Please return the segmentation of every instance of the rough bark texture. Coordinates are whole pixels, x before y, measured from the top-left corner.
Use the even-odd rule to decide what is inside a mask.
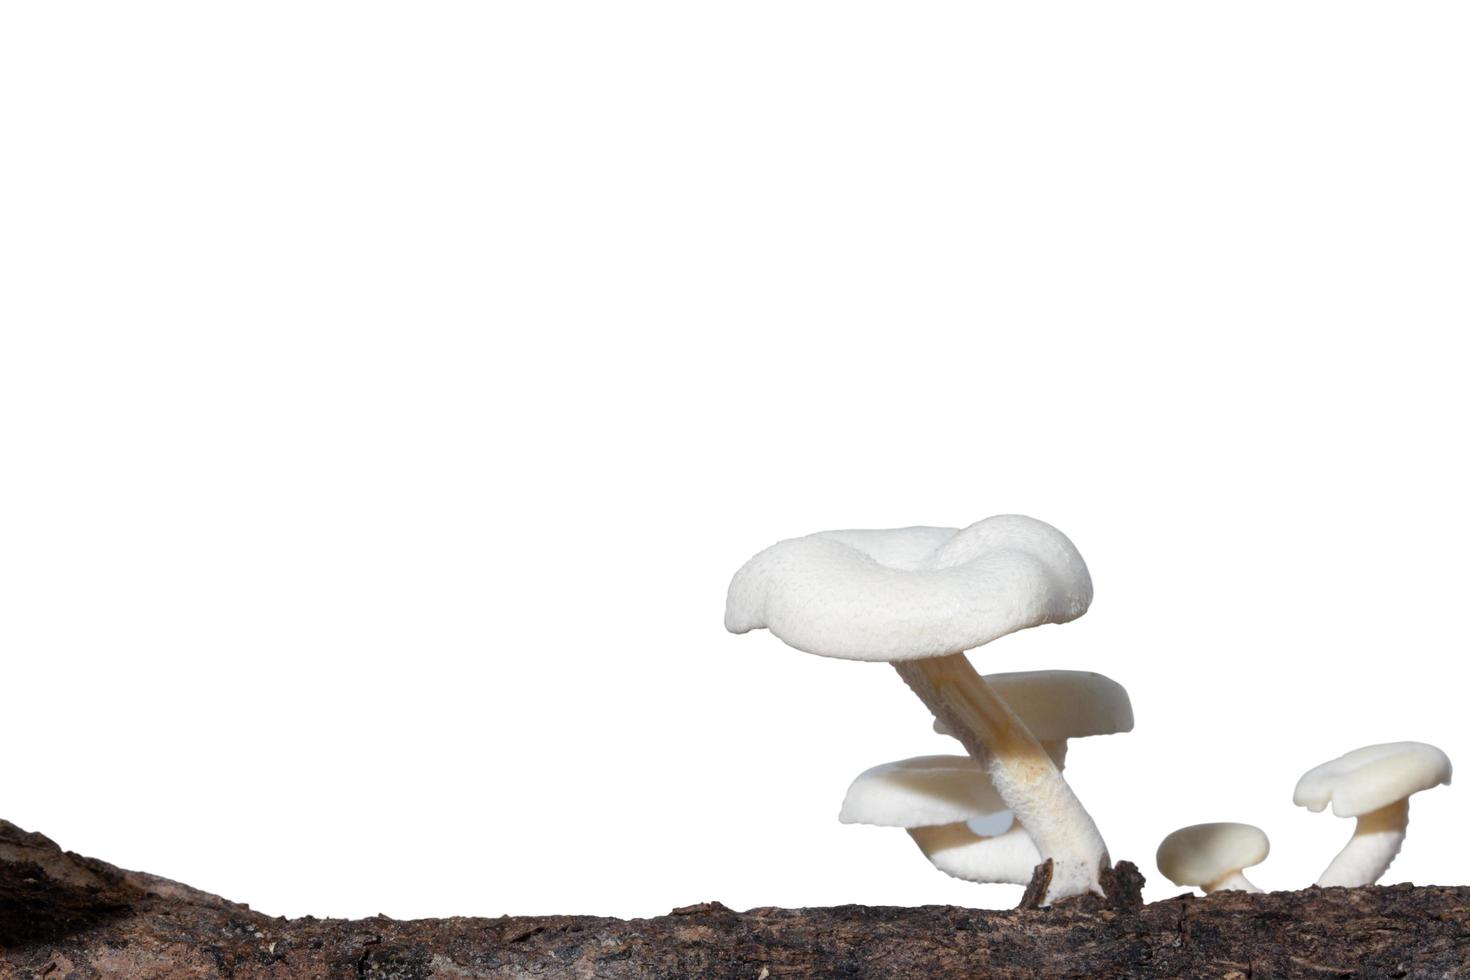
[[[0,978],[178,977],[469,978],[489,977],[724,978],[775,980],[788,977],[907,978],[1130,977],[1470,977],[1470,888],[1404,886],[1181,898],[1144,906],[1136,899],[1142,878],[1126,862],[1108,874],[1111,900],[1002,912],[946,907],[761,908],[739,913],[712,902],[644,920],[567,916],[401,921],[272,918],[179,884],[61,851],[48,839],[0,820]],[[1043,868],[1030,891],[1045,887]]]

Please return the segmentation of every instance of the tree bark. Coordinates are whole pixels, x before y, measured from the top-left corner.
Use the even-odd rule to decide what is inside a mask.
[[[1191,977],[1470,977],[1470,888],[1399,886],[1250,894],[1226,891],[1203,899],[1185,896],[1145,906],[1137,899],[1142,877],[1126,862],[1104,874],[1110,897],[1009,912],[940,907],[757,908],[739,914],[713,901],[678,909],[665,916],[633,920],[580,916],[399,921],[273,918],[180,884],[62,851],[48,839],[0,820],[0,977],[7,978],[377,978],[398,980],[541,977],[658,978],[728,978],[774,980],[790,977],[910,978],[1061,977],[1118,978]],[[1033,899],[1045,892],[1044,865],[1029,891]]]

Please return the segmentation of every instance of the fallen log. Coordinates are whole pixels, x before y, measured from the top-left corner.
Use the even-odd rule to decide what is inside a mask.
[[[1110,899],[1000,912],[951,907],[758,908],[736,913],[715,901],[691,905],[651,919],[554,916],[422,920],[277,918],[171,881],[63,851],[49,839],[0,820],[0,977],[57,980],[74,977],[183,978],[340,978],[395,980],[557,977],[778,979],[792,977],[902,978],[1069,977],[1107,978],[1470,977],[1470,887],[1381,887],[1187,897],[1143,905],[1137,896],[1143,879],[1125,862],[1108,875]]]

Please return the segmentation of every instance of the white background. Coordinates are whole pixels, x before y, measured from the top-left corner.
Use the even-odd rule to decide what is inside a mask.
[[[751,905],[1015,903],[1019,888],[966,885],[932,870],[902,832],[836,823],[848,780],[879,761],[952,750],[890,668],[810,658],[765,635],[722,631],[725,586],[746,557],[776,539],[826,528],[966,523],[1022,511],[1060,526],[1089,559],[1098,598],[1082,621],[1007,637],[971,655],[983,670],[1096,668],[1130,688],[1138,722],[1133,734],[1075,743],[1067,773],[1118,857],[1141,864],[1152,900],[1178,893],[1152,866],[1158,839],[1186,822],[1242,819],[1269,831],[1274,853],[1253,877],[1270,889],[1307,886],[1349,835],[1349,822],[1292,807],[1294,780],[1309,767],[1367,742],[1424,739],[1467,765],[1465,276],[1470,264],[1469,12],[1460,4],[283,3],[8,4],[0,18],[0,663],[0,815],[84,853],[173,877],[283,915],[656,914],[699,899]],[[1407,846],[1385,881],[1470,882],[1469,790],[1452,785],[1417,797]]]

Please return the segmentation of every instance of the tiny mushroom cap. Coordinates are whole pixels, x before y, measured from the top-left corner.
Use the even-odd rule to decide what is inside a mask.
[[[1425,743],[1407,741],[1373,745],[1358,749],[1316,767],[1302,776],[1295,789],[1294,803],[1320,813],[1330,801],[1334,815],[1341,817],[1358,817],[1406,799],[1413,794],[1451,781],[1452,765],[1447,755],[1436,747]]]
[[[1208,892],[1227,887],[1255,890],[1240,874],[1242,869],[1261,863],[1269,854],[1269,841],[1265,833],[1258,828],[1247,824],[1223,822],[1194,825],[1174,831],[1163,840],[1156,854],[1156,864],[1165,877],[1177,885],[1199,887]]]
[[[1012,816],[976,761],[966,756],[925,756],[878,765],[860,774],[849,787],[839,815],[840,822],[912,829],[982,819],[992,834],[1004,832],[1012,824]]]
[[[725,625],[734,634],[765,627],[789,645],[809,653],[842,659],[892,662],[942,656],[972,649],[1012,632],[1048,623],[1064,623],[1083,615],[1092,601],[1092,583],[1082,556],[1065,536],[1046,523],[1021,515],[1000,515],[960,528],[917,527],[881,530],[828,531],[778,542],[752,557],[735,575],[728,590]]]

